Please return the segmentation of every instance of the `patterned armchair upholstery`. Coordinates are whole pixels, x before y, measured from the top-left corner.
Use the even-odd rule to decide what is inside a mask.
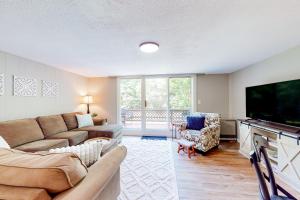
[[[203,152],[206,152],[214,147],[218,146],[219,145],[220,133],[220,115],[216,113],[195,113],[192,115],[204,115],[205,117],[205,127],[199,131],[197,130],[192,130],[186,129],[186,123],[182,124],[181,128],[179,130],[181,136],[187,140],[195,142],[196,144],[195,148]]]

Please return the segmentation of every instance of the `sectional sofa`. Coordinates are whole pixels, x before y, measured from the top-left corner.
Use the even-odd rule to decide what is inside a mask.
[[[122,137],[122,126],[114,124],[110,125],[92,126],[78,128],[78,122],[77,124],[76,114],[81,114],[75,112],[73,113],[67,113],[59,115],[41,116],[36,118],[15,120],[0,122],[0,136],[2,136],[12,148],[28,152],[47,151],[50,149],[68,146],[76,145],[81,143],[88,139],[98,137],[107,137],[116,139],[116,141],[120,142]]]
[[[0,199],[45,200],[80,200],[84,199],[111,200],[116,200],[120,192],[120,166],[127,153],[126,147],[114,145],[102,150],[105,154],[95,163],[87,169],[77,157],[64,155],[62,159],[58,154],[54,155],[47,152],[49,149],[79,144],[90,138],[99,137],[107,137],[114,138],[115,143],[120,142],[122,135],[121,131],[122,127],[118,125],[111,125],[93,126],[78,128],[78,124],[76,118],[76,113],[66,113],[61,115],[42,116],[35,119],[25,119],[0,122],[0,134],[13,149],[0,148]],[[60,189],[55,192],[48,189],[52,187]],[[71,184],[75,178],[77,180],[75,184]],[[52,164],[59,168],[53,169]],[[60,186],[57,182],[62,183],[64,187]],[[66,170],[69,175],[67,176]]]

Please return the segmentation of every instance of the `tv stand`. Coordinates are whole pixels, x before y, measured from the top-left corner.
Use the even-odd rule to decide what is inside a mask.
[[[246,120],[238,120],[238,128],[240,147],[240,153],[245,156],[249,158],[249,153],[254,150],[253,143],[253,139],[254,135],[260,135],[266,138],[269,142],[269,147],[267,150],[270,162],[277,176],[291,187],[295,189],[300,193],[300,176],[295,176],[295,174],[300,174],[300,129],[298,128],[283,125],[259,120],[248,119]]]
[[[300,129],[296,127],[286,125],[277,123],[254,119],[247,119],[245,120],[239,120],[240,122],[248,125],[251,126],[263,129],[266,129],[273,132],[277,134],[285,134],[285,133],[289,136],[291,136],[295,138],[296,140],[300,135]]]

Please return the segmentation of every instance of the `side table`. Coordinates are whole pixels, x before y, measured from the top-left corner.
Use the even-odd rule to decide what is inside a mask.
[[[180,127],[181,127],[182,123],[178,122],[172,122],[171,124],[172,128],[171,126],[172,136],[172,141],[174,137],[176,140],[177,138],[177,132]]]
[[[105,118],[94,117],[93,119],[94,125],[103,125],[107,123],[107,119]]]

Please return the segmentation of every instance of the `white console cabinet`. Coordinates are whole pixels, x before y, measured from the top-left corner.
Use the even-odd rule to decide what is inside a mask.
[[[294,139],[283,136],[279,137],[281,138],[278,137],[278,170],[280,174],[283,178],[289,180],[287,181],[299,190],[300,190],[300,145],[297,144]]]
[[[238,128],[240,147],[240,153],[249,159],[249,154],[254,148],[252,144],[254,134],[261,135],[268,139],[269,143],[269,147],[267,151],[270,161],[275,173],[285,182],[293,188],[300,192],[300,147],[299,140],[297,143],[297,138],[292,138],[287,136],[283,134],[278,134],[275,129],[267,128],[265,127],[253,126],[239,122],[238,123]]]
[[[239,122],[239,131],[238,129],[239,137],[240,149],[240,153],[249,158],[249,153],[251,152],[252,148],[252,142],[251,127],[245,124],[243,124]]]

